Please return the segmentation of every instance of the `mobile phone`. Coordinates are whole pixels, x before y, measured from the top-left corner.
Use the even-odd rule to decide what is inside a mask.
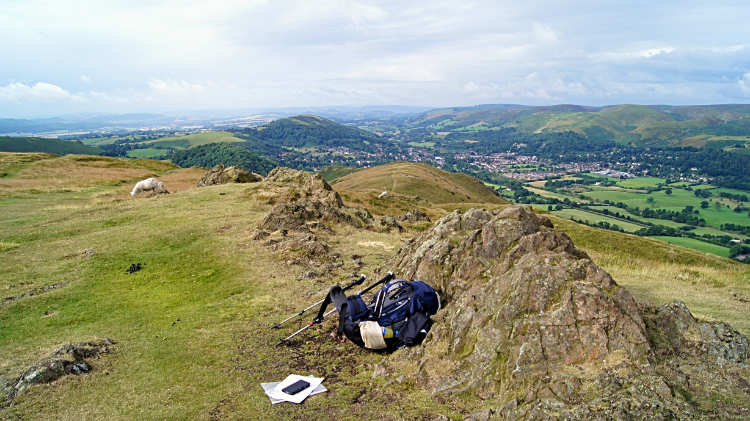
[[[298,380],[298,381],[282,389],[282,392],[287,393],[285,394],[293,395],[298,393],[308,388],[311,384],[306,381],[302,380]]]

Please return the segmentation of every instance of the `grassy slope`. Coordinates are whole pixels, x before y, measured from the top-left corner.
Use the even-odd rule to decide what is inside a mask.
[[[129,160],[108,157],[77,155],[69,155],[61,157],[53,155],[0,153],[0,168],[9,175],[0,178],[0,198],[23,197],[40,193],[63,192],[79,192],[106,186],[124,186],[127,190],[136,182],[146,178],[158,176],[180,168],[170,163],[159,161],[137,159]],[[23,159],[31,156],[39,159]]]
[[[317,172],[330,184],[334,184],[339,181],[341,177],[348,175],[361,170],[361,168],[348,167],[344,166],[333,165],[324,168]]]
[[[100,149],[84,145],[80,143],[55,139],[47,139],[28,137],[16,137],[0,136],[0,151],[5,152],[19,152],[23,153],[28,152],[51,153],[60,155],[71,154],[80,154],[97,155],[104,151]]]
[[[184,136],[172,136],[156,140],[147,141],[143,143],[154,145],[175,146],[186,149],[206,144],[220,142],[227,142],[231,143],[244,142],[245,140],[233,136],[231,133],[223,131],[210,131],[208,132],[197,133]]]
[[[596,263],[612,274],[615,280],[630,291],[636,298],[654,305],[660,305],[673,300],[684,301],[696,317],[714,320],[725,320],[744,334],[750,334],[750,321],[746,317],[750,304],[742,302],[736,298],[750,298],[750,266],[711,254],[674,245],[658,240],[587,227],[552,215],[555,227],[566,232],[579,248],[586,250]]]
[[[682,237],[654,236],[654,238],[684,247],[689,248],[724,257],[729,257],[729,250],[728,248],[694,239]]]
[[[258,185],[229,185],[185,191],[155,199],[133,198],[121,192],[119,201],[98,202],[96,198],[107,191],[39,194],[26,200],[3,202],[0,242],[17,244],[2,252],[7,296],[16,296],[33,289],[66,281],[69,285],[51,292],[21,300],[1,309],[0,372],[12,377],[63,343],[109,336],[118,341],[117,352],[94,362],[95,371],[84,377],[70,377],[23,395],[6,414],[41,420],[120,419],[249,419],[262,412],[265,419],[315,418],[325,414],[332,419],[400,418],[405,410],[409,418],[453,412],[444,404],[432,402],[418,389],[390,391],[399,405],[377,405],[378,395],[364,397],[376,405],[351,407],[350,403],[368,391],[373,367],[382,357],[350,345],[330,342],[320,328],[300,337],[291,348],[273,348],[278,339],[302,326],[292,322],[282,331],[268,331],[267,326],[321,297],[332,283],[345,280],[345,274],[359,268],[347,259],[345,268],[327,272],[323,279],[301,279],[302,267],[284,265],[285,256],[277,256],[250,238],[252,228],[272,206],[254,199],[250,193]],[[360,269],[375,278],[371,268],[382,265],[406,237],[340,228],[332,244],[345,256],[363,254],[366,266]],[[270,406],[258,383],[282,379],[291,372],[324,376],[330,392],[302,404]],[[145,267],[134,275],[126,275],[125,268],[140,261]],[[82,252],[89,247],[97,253],[87,260]]]
[[[94,361],[94,371],[86,376],[68,377],[50,385],[31,388],[5,416],[39,420],[232,419],[294,419],[435,419],[439,413],[460,420],[472,403],[460,395],[433,400],[412,383],[391,386],[381,391],[372,390],[371,375],[381,356],[331,341],[324,333],[334,328],[330,322],[305,334],[290,347],[273,348],[278,339],[302,326],[298,321],[279,331],[266,329],[269,325],[320,299],[331,284],[345,280],[347,272],[364,272],[374,278],[373,268],[381,266],[414,232],[388,235],[336,226],[336,234],[317,233],[344,257],[345,267],[326,271],[322,279],[301,279],[302,267],[285,264],[286,259],[251,239],[253,227],[272,206],[252,195],[259,185],[230,185],[187,190],[155,199],[131,198],[123,186],[99,185],[88,190],[41,193],[0,201],[0,242],[17,245],[1,251],[5,296],[17,296],[35,288],[69,281],[69,285],[38,296],[22,299],[1,309],[0,374],[14,375],[61,344],[108,336],[118,341],[116,352]],[[593,229],[552,216],[556,227],[563,230],[638,298],[658,305],[674,298],[686,301],[696,316],[725,319],[745,333],[750,332],[746,303],[731,299],[732,293],[750,298],[748,266],[653,240]],[[324,375],[329,392],[309,399],[304,405],[270,405],[258,383],[280,380],[290,373]],[[199,171],[177,170],[162,177],[184,177],[183,185],[197,182]],[[364,255],[365,266],[359,270],[347,257],[355,254]],[[144,263],[142,271],[126,276],[125,269],[134,262]],[[87,260],[82,252],[90,247],[97,253]]]
[[[337,190],[342,190],[362,192],[370,192],[377,195],[387,188],[388,192],[404,196],[419,196],[433,203],[489,203],[502,204],[506,202],[493,194],[493,190],[487,187],[480,181],[464,174],[446,172],[424,164],[420,164],[404,162],[396,162],[389,164],[375,167],[356,172],[338,179],[336,186]]]

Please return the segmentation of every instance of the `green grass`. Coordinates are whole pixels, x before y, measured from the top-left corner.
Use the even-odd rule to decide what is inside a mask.
[[[329,166],[322,169],[318,172],[327,182],[336,184],[335,183],[336,180],[342,177],[356,172],[361,170],[361,168],[350,167],[342,166],[338,166]]]
[[[611,224],[615,224],[622,228],[627,232],[631,233],[643,228],[641,225],[634,224],[627,221],[623,221],[616,218],[592,213],[576,209],[565,209],[552,212],[556,215],[562,218],[569,219],[573,217],[577,220],[587,220],[593,224],[599,222],[607,222]]]
[[[652,238],[678,245],[684,247],[724,257],[729,257],[729,248],[728,248],[694,239],[683,237],[653,236]]]
[[[625,180],[619,181],[618,186],[626,188],[630,188],[641,189],[648,187],[657,187],[657,184],[664,183],[667,181],[663,178],[651,177],[644,177],[642,178],[633,178]]]
[[[174,147],[186,149],[211,143],[224,142],[234,143],[245,142],[245,140],[235,137],[231,133],[223,131],[207,131],[209,132],[196,133],[183,136],[170,136],[155,140],[146,141],[142,143],[157,145]]]
[[[4,296],[15,297],[44,286],[67,282],[67,286],[36,296],[22,298],[0,309],[0,374],[12,378],[62,344],[108,337],[117,341],[114,352],[92,361],[93,371],[85,376],[70,376],[49,385],[32,387],[1,415],[9,419],[58,420],[106,419],[115,420],[335,419],[434,420],[441,414],[458,421],[479,404],[475,397],[458,394],[433,399],[408,373],[406,382],[382,388],[387,379],[372,377],[375,366],[386,357],[329,338],[335,324],[328,322],[301,335],[288,347],[274,347],[280,338],[306,325],[303,320],[291,322],[278,331],[267,327],[322,298],[331,285],[347,281],[349,272],[364,273],[376,279],[375,269],[383,266],[414,232],[385,234],[338,225],[316,231],[316,236],[341,256],[344,267],[323,269],[319,279],[301,277],[309,268],[287,262],[288,256],[252,239],[254,228],[272,207],[260,182],[249,185],[234,184],[187,190],[156,198],[132,198],[122,186],[101,185],[79,190],[31,194],[0,200],[0,253]],[[730,292],[749,295],[750,268],[735,262],[649,239],[586,227],[551,215],[553,223],[639,299],[654,304],[682,298],[697,317],[722,318],[744,333],[750,332],[745,303],[729,300]],[[271,405],[258,383],[280,380],[292,373],[323,376],[329,392],[308,399],[303,405]],[[168,171],[167,164],[151,161],[64,157],[38,163],[67,172],[69,183],[82,178],[76,173],[111,165],[135,165]],[[410,171],[401,162],[370,173],[370,178],[384,176],[401,183],[420,174],[431,184],[451,182],[467,190],[474,181],[415,166],[423,172]],[[421,206],[433,215],[452,210],[505,205],[466,203],[455,206],[395,201],[406,209]],[[129,276],[124,270],[135,262],[143,263],[143,270]],[[362,268],[349,259],[353,254],[362,256]],[[90,259],[83,256],[86,248],[96,251]],[[115,172],[106,180],[122,177]],[[183,181],[194,186],[197,179]],[[355,196],[362,192],[343,192]]]
[[[693,206],[699,209],[700,203],[703,199],[698,198],[691,192],[679,189],[673,189],[672,194],[668,195],[663,191],[655,191],[649,194],[643,193],[635,193],[627,191],[609,190],[602,190],[587,192],[582,194],[600,201],[609,200],[614,203],[621,202],[630,207],[638,207],[642,209],[646,207],[651,207],[652,204],[659,207],[678,207],[681,209],[687,206]],[[649,197],[654,199],[653,203],[648,202]]]
[[[152,148],[148,148],[146,149],[137,149],[128,151],[127,156],[137,158],[151,158],[160,156],[165,154],[169,150]]]
[[[33,387],[17,399],[16,405],[5,410],[3,417],[42,420],[102,419],[113,420],[256,419],[262,412],[264,420],[314,419],[325,413],[329,419],[358,419],[435,418],[440,412],[458,418],[460,407],[451,404],[453,397],[440,404],[419,388],[389,388],[389,397],[408,407],[387,405],[371,387],[372,368],[383,356],[329,339],[332,322],[314,328],[297,338],[290,347],[274,348],[275,342],[304,325],[302,318],[289,323],[281,330],[267,330],[271,324],[320,299],[330,285],[348,280],[346,273],[356,270],[372,275],[408,237],[336,227],[335,248],[344,256],[362,254],[366,266],[359,268],[348,262],[340,269],[326,270],[322,279],[302,279],[303,266],[287,266],[285,258],[251,239],[252,229],[271,208],[266,199],[255,200],[253,190],[259,185],[227,185],[183,191],[165,197],[132,199],[126,191],[115,201],[97,201],[112,188],[38,195],[1,202],[0,233],[4,296],[19,296],[34,289],[60,283],[69,285],[40,295],[20,299],[0,310],[0,374],[11,379],[64,343],[108,337],[118,341],[114,352],[92,362],[94,370],[86,376],[64,378],[49,386]],[[281,380],[291,373],[322,376],[330,392],[308,399],[304,405],[271,405],[258,383]],[[129,276],[124,269],[140,261],[144,268]],[[351,407],[353,398],[373,404]],[[323,231],[321,240],[328,241],[333,232]],[[84,258],[86,248],[95,250],[93,257]]]
[[[436,142],[409,142],[407,143],[411,146],[423,148],[430,148],[434,147],[435,143]]]
[[[103,150],[72,141],[67,141],[56,139],[47,139],[28,137],[18,137],[0,136],[0,152],[16,152],[14,153],[24,152],[52,153],[60,155],[73,154],[80,154],[97,155],[101,154]]]

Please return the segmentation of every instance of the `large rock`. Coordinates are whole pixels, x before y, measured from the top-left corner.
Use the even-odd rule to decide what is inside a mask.
[[[431,222],[431,220],[425,213],[415,209],[409,211],[403,215],[396,217],[397,221],[404,222],[412,223],[425,222]]]
[[[261,194],[267,194],[270,203],[279,203],[264,218],[258,226],[259,230],[265,231],[288,230],[298,230],[307,231],[310,226],[318,226],[322,222],[328,222],[353,226],[359,228],[381,231],[404,230],[392,216],[386,216],[376,221],[365,207],[346,207],[339,195],[319,174],[312,174],[302,171],[282,167],[278,167],[270,172],[261,186],[264,190]]]
[[[54,351],[52,355],[26,369],[22,375],[13,382],[7,382],[4,389],[9,399],[13,399],[19,394],[26,390],[29,386],[50,383],[66,375],[78,375],[88,373],[92,368],[87,360],[97,357],[101,354],[109,352],[115,341],[107,338],[92,342],[81,342],[74,344],[66,344]]]
[[[565,365],[599,361],[616,351],[625,354],[630,361],[645,361],[650,351],[645,325],[633,298],[583,252],[575,248],[569,236],[555,229],[547,217],[538,215],[528,206],[516,206],[495,212],[473,209],[463,213],[455,211],[444,216],[429,230],[408,242],[391,260],[388,266],[402,277],[424,280],[436,287],[445,301],[443,324],[432,331],[434,337],[447,343],[446,353],[441,357],[445,367],[452,367],[440,378],[432,378],[427,382],[434,393],[473,390],[487,396],[499,393],[510,386],[537,379]]]
[[[750,355],[750,350],[747,339],[729,325],[723,322],[709,322],[696,320],[683,302],[675,301],[661,306],[656,309],[647,309],[644,313],[649,338],[657,354],[664,355],[684,354],[697,357],[706,355],[720,365],[744,362]]]
[[[198,182],[197,187],[204,187],[214,185],[232,183],[250,183],[262,181],[263,177],[257,174],[249,172],[237,166],[230,166],[228,167],[223,164],[219,164],[204,174],[201,180]]]
[[[284,167],[277,167],[269,173],[265,180],[265,185],[275,185],[285,187],[288,191],[288,195],[282,195],[280,202],[288,202],[306,199],[320,202],[323,206],[327,207],[340,208],[344,207],[343,201],[339,195],[323,178],[320,174],[312,174],[304,171],[296,170]]]

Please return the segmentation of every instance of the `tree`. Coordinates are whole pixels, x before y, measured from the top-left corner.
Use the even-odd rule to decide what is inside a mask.
[[[672,190],[671,188],[667,188],[665,191],[666,195],[670,195],[672,194]]]
[[[653,197],[649,197],[645,200],[649,203],[654,203],[654,199]]]
[[[705,201],[701,201],[703,202],[700,202],[700,207],[703,209],[707,209],[709,206],[709,202]]]
[[[720,202],[719,201],[715,201],[717,202],[714,202],[714,206],[717,211],[720,211],[722,206]]]

